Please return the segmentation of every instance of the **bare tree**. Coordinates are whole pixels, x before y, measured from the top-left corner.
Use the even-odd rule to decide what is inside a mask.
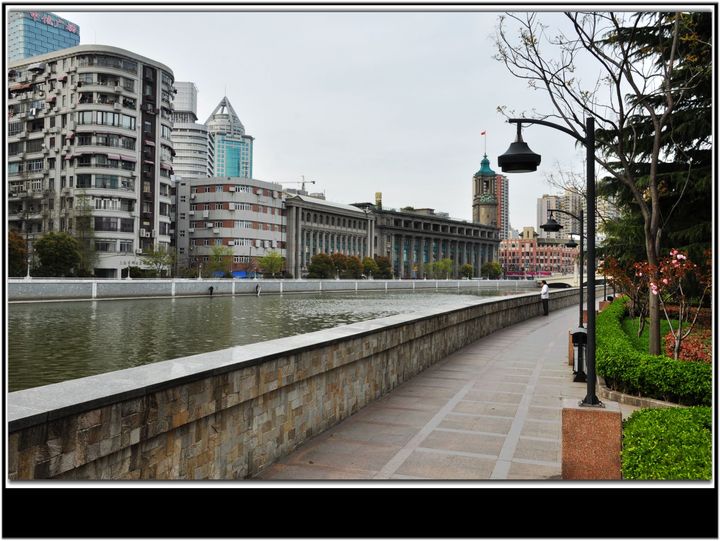
[[[572,12],[564,14],[572,29],[567,33],[560,31],[551,36],[548,27],[540,22],[537,14],[507,14],[500,18],[496,34],[497,59],[501,61],[515,77],[526,80],[531,88],[545,91],[554,110],[543,117],[557,119],[580,137],[584,136],[584,118],[592,115],[596,120],[599,135],[595,159],[617,182],[624,184],[631,193],[642,214],[644,224],[645,250],[648,262],[657,268],[662,231],[658,166],[661,156],[663,131],[670,128],[671,115],[695,83],[691,74],[681,86],[673,78],[677,62],[678,43],[682,34],[683,13]],[[650,354],[660,354],[660,311],[657,297],[649,294],[650,332]],[[637,36],[656,24],[658,44],[657,48],[648,48]],[[587,69],[596,70],[597,77],[587,83],[581,80],[579,73]],[[648,170],[640,174],[637,163],[646,162]],[[517,35],[512,35],[507,23],[517,24]],[[646,132],[646,119],[650,119],[651,133]],[[544,50],[547,45],[552,50],[549,54]]]

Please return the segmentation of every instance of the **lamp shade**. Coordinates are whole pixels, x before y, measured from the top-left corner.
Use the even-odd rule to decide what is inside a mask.
[[[568,239],[570,240],[564,245],[569,248],[574,248],[578,246],[578,243],[572,239]]]
[[[516,141],[511,144],[506,152],[498,157],[498,164],[503,172],[512,173],[519,173],[532,172],[536,171],[541,161],[541,156],[533,152],[524,141]]]
[[[559,223],[551,216],[546,224],[541,225],[540,228],[547,232],[557,232],[564,227]]]

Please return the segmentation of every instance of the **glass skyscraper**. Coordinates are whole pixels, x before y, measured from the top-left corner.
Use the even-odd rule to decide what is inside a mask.
[[[52,13],[41,11],[10,11],[8,15],[8,61],[16,61],[38,55],[76,46],[80,43],[79,26]]]
[[[221,101],[205,123],[209,131],[214,135],[215,143],[215,152],[214,173],[216,177],[231,177],[252,178],[253,172],[252,166],[253,162],[253,137],[245,134],[245,129],[226,96]]]

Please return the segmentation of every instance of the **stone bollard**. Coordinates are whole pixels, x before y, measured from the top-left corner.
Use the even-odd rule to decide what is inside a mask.
[[[615,402],[606,402],[603,407],[591,407],[579,406],[577,399],[564,399],[562,413],[562,480],[621,480],[622,416],[619,404]]]

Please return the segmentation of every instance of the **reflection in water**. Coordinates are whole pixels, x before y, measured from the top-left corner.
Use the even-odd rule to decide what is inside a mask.
[[[402,313],[408,313],[474,299],[477,295],[433,292],[401,293],[364,292],[362,293],[208,297],[16,304],[9,305],[8,330],[8,371],[9,391],[13,391],[165,360],[303,333],[355,322]],[[499,292],[486,292],[485,297]]]

